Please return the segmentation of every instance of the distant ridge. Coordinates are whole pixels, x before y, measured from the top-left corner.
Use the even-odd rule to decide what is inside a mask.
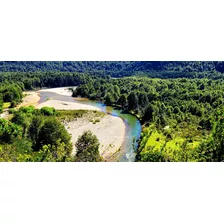
[[[204,72],[213,71],[224,72],[224,62],[210,61],[2,61],[0,64],[0,72],[46,72],[50,71],[73,72],[101,73],[108,74],[114,76],[122,76],[133,75],[137,72],[175,72]]]

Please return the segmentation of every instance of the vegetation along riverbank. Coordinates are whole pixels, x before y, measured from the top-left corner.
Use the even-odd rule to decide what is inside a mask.
[[[90,105],[62,101],[55,99],[50,99],[37,105],[38,95],[30,92],[29,98],[37,97],[32,103],[33,107],[25,107],[28,94],[24,99],[24,91],[40,88],[47,88],[69,86],[78,86],[73,89],[73,97],[82,97],[101,102],[107,105],[118,107],[135,115],[141,120],[142,128],[141,137],[136,152],[136,161],[224,161],[224,140],[223,136],[224,130],[224,87],[223,62],[210,62],[41,62],[20,63],[16,62],[0,63],[0,110],[2,114],[0,130],[0,160],[6,161],[103,161],[103,150],[101,142],[100,136],[94,133],[90,126],[96,127],[93,123],[104,123],[105,116],[101,118],[99,122],[89,121],[86,129],[82,129],[83,137],[77,133],[71,137],[83,121],[84,117],[75,117],[72,124],[73,130],[69,133],[69,129],[58,116],[59,110],[76,110],[81,109],[85,111],[89,109],[93,110],[94,106],[90,109]],[[107,132],[113,129],[113,125],[108,122],[108,129],[103,128]],[[75,149],[80,158],[75,158],[71,152]],[[48,135],[49,142],[43,138]],[[121,131],[115,130],[119,136]],[[72,139],[76,139],[76,143],[72,143]],[[4,115],[8,110],[9,116]],[[91,143],[88,147],[87,141]]]

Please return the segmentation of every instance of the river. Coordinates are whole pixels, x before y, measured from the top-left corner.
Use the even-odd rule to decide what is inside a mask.
[[[119,154],[118,157],[118,161],[122,162],[126,162],[130,161],[131,162],[135,161],[135,157],[136,153],[135,152],[138,146],[137,140],[138,141],[139,140],[141,132],[141,125],[139,120],[134,116],[130,114],[123,112],[122,110],[116,109],[110,106],[107,106],[100,102],[86,99],[74,98],[70,96],[66,96],[62,95],[52,92],[47,92],[41,91],[40,94],[40,99],[39,103],[45,102],[48,98],[50,98],[54,100],[58,100],[68,102],[72,102],[76,101],[83,104],[90,105],[94,106],[98,108],[103,112],[109,114],[113,116],[119,117],[124,121],[126,129],[125,134],[125,138]]]

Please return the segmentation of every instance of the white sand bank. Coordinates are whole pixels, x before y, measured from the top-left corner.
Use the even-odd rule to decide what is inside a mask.
[[[61,87],[57,88],[45,89],[39,90],[39,92],[51,92],[59,94],[65,96],[72,96],[72,91],[69,90],[69,88],[77,88],[75,87]]]
[[[75,145],[79,136],[85,131],[89,130],[96,135],[99,140],[100,144],[99,151],[101,156],[106,160],[107,160],[119,150],[123,143],[125,135],[125,125],[122,119],[118,117],[114,117],[110,115],[106,115],[102,118],[100,118],[100,121],[96,123],[90,122],[89,118],[85,117],[79,118],[77,120],[70,122],[68,122],[65,126],[68,131],[72,136],[73,150],[74,155],[76,150]]]
[[[33,91],[28,91],[30,92],[26,92],[22,93],[26,96],[23,98],[23,102],[16,107],[18,108],[24,106],[37,106],[40,99],[40,97],[38,93],[39,92]]]
[[[45,102],[41,103],[35,107],[40,108],[47,106],[49,107],[53,107],[58,110],[95,110],[99,111],[100,110],[96,107],[89,105],[87,105],[75,102],[68,102],[56,100],[48,100]]]

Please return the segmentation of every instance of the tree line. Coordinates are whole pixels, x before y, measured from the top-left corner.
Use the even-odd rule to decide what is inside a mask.
[[[120,77],[136,75],[138,72],[147,74],[151,77],[157,74],[157,77],[164,78],[169,76],[169,78],[174,77],[188,77],[194,75],[197,73],[207,73],[208,76],[210,72],[224,72],[224,63],[221,61],[2,61],[0,64],[0,72],[25,72],[29,73],[38,72],[73,72],[91,74],[105,75],[109,75],[113,77]]]

